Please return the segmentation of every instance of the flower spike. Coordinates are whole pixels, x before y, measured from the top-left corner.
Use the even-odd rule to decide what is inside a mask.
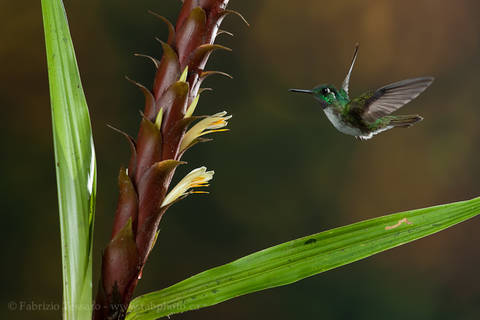
[[[129,142],[132,154],[127,169],[120,169],[119,186],[120,192],[111,239],[104,251],[101,270],[102,274],[95,305],[93,320],[124,320],[135,289],[141,276],[146,262],[157,239],[159,225],[163,216],[170,206],[191,193],[207,193],[201,190],[213,178],[214,172],[201,167],[190,172],[175,186],[171,184],[177,166],[185,162],[180,161],[186,150],[199,142],[210,141],[201,136],[215,132],[224,131],[231,116],[224,111],[210,116],[192,116],[197,112],[199,96],[203,91],[212,89],[202,87],[202,83],[208,76],[218,74],[231,77],[227,74],[215,71],[205,71],[205,66],[212,52],[216,50],[232,50],[214,43],[218,34],[232,34],[220,28],[223,19],[228,15],[238,13],[226,9],[229,0],[184,0],[175,27],[168,19],[151,11],[149,13],[164,21],[168,29],[168,40],[164,42],[156,38],[162,47],[162,55],[159,59],[143,54],[134,54],[151,60],[156,68],[152,86],[146,87],[135,81],[126,78],[143,91],[145,101],[139,133],[135,139],[122,132]]]

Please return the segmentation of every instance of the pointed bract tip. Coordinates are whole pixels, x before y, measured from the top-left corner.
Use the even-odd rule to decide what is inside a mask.
[[[230,14],[234,14],[236,15],[245,23],[247,27],[250,27],[250,25],[243,15],[237,11],[233,10],[232,10],[226,9],[228,10],[224,10],[225,15]]]
[[[204,78],[203,79],[212,75],[221,75],[226,77],[230,79],[234,79],[232,78],[234,77],[227,73],[219,71],[204,71],[200,74],[200,78]]]
[[[167,25],[169,32],[168,39],[167,43],[171,45],[173,43],[175,36],[175,29],[172,23],[166,18],[150,10],[148,10],[148,13],[160,19]]]
[[[228,31],[224,30],[218,30],[217,35],[225,34],[228,35],[232,37],[234,36],[234,34]]]
[[[207,87],[205,88],[200,88],[198,93],[200,94],[204,92],[212,91],[215,89]]]
[[[106,124],[107,127],[115,131],[115,132],[122,133],[123,135],[123,131],[109,124]]]
[[[141,57],[146,58],[152,61],[157,69],[159,68],[160,62],[159,60],[155,58],[145,54],[136,53],[132,54],[136,57]]]

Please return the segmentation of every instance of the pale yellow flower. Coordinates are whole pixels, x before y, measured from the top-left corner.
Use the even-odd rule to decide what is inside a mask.
[[[227,112],[223,111],[208,117],[200,121],[187,131],[182,141],[180,149],[182,151],[184,150],[197,138],[204,135],[215,132],[227,131],[229,129],[221,129],[228,125],[228,120],[233,116],[229,115],[227,117]]]
[[[181,197],[185,196],[191,193],[207,193],[209,192],[192,190],[190,189],[201,187],[207,187],[209,186],[208,182],[213,178],[214,171],[206,171],[206,167],[201,167],[196,169],[195,169],[185,176],[167,195],[162,203],[162,207],[166,206],[172,203]]]

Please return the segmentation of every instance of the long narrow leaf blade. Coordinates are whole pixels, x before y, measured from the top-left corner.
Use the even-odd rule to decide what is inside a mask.
[[[330,230],[281,244],[252,254],[225,265],[208,270],[165,289],[141,296],[133,300],[129,308],[128,320],[142,320],[155,319],[177,313],[213,305],[245,294],[291,283],[322,272],[354,262],[372,255],[432,234],[480,214],[480,197],[471,200],[398,213],[377,218]]]
[[[88,109],[82,87],[65,11],[61,0],[41,0],[44,25],[50,92],[58,194],[61,236],[63,275],[63,319],[91,319],[92,288],[91,275],[92,262],[91,255],[96,187],[96,163]]]

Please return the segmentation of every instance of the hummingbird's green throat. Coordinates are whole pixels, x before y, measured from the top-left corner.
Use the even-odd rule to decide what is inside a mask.
[[[336,89],[334,85],[320,85],[310,90],[300,89],[288,89],[292,92],[298,92],[313,95],[315,99],[319,101],[327,117],[340,132],[357,137],[361,139],[368,139],[377,134],[395,127],[408,127],[423,119],[418,115],[402,115],[394,116],[390,114],[403,106],[415,98],[429,86],[435,78],[429,77],[413,78],[393,83],[380,88],[374,91],[369,91],[353,99],[349,99],[349,84],[350,78],[357,56],[359,47],[357,43],[350,67],[340,89]]]

